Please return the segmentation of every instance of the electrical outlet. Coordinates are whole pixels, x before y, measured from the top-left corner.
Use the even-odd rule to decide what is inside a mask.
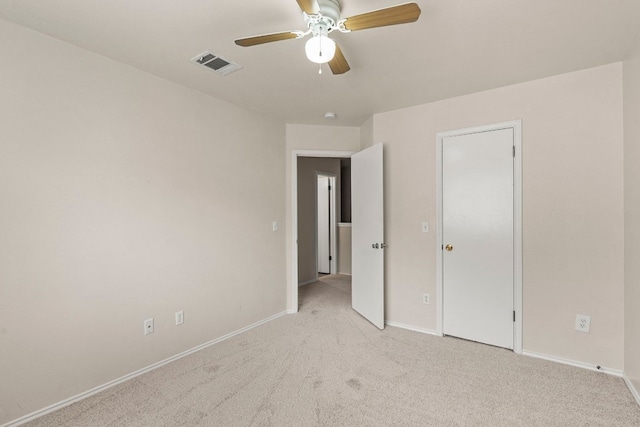
[[[590,322],[591,318],[587,315],[577,314],[576,317],[575,330],[583,332],[588,333],[590,329]]]
[[[272,231],[276,232],[277,230],[278,232],[278,223],[277,221],[273,221],[272,224]]]
[[[181,311],[175,312],[175,323],[176,325],[180,325],[184,323],[184,313],[181,309]]]
[[[144,335],[146,335],[150,334],[154,332],[154,320],[155,319],[151,318],[144,321]]]
[[[423,303],[426,304],[430,304],[430,295],[426,293],[424,294],[423,295]]]
[[[422,232],[426,233],[429,232],[429,223],[427,222],[423,222],[422,225]]]

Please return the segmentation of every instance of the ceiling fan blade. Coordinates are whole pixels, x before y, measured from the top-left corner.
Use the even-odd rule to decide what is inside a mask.
[[[313,14],[317,13],[317,5],[316,0],[297,0],[297,2],[301,10],[310,15]]]
[[[335,54],[333,58],[329,63],[329,67],[330,67],[333,74],[336,75],[343,74],[350,70],[350,67],[345,58],[339,46],[336,43],[336,49]]]
[[[236,44],[243,47],[247,47],[256,45],[278,41],[291,39],[295,39],[300,37],[299,33],[295,32],[288,31],[288,32],[275,33],[239,39],[234,41]]]
[[[419,6],[415,3],[409,3],[391,7],[354,16],[347,18],[344,24],[345,28],[352,31],[379,27],[406,23],[415,22],[419,17],[421,13]]]

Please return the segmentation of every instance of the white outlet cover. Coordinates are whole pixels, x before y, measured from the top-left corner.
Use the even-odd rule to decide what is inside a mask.
[[[423,295],[423,303],[426,304],[430,304],[430,295],[426,293],[424,294]]]
[[[184,311],[180,310],[182,311],[175,312],[175,323],[176,325],[180,325],[184,323]]]
[[[429,232],[429,223],[427,222],[423,222],[422,225],[422,232],[426,233]]]
[[[588,333],[590,330],[590,322],[591,318],[587,315],[577,314],[576,317],[575,329],[578,331]]]

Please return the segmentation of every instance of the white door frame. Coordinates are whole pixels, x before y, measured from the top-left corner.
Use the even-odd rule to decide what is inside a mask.
[[[443,241],[443,200],[442,187],[443,183],[442,156],[442,145],[444,138],[454,136],[512,128],[514,132],[514,144],[515,148],[514,165],[514,190],[513,194],[514,212],[514,306],[515,313],[514,332],[514,344],[513,351],[518,354],[522,354],[522,120],[517,120],[508,122],[437,133],[436,138],[436,190],[437,194],[436,207],[437,221],[436,252],[437,256],[436,269],[436,333],[442,337],[444,319],[443,306],[444,302],[443,287],[443,255],[442,251]]]
[[[290,313],[298,313],[298,243],[298,209],[297,190],[298,186],[297,173],[297,165],[298,157],[337,158],[350,158],[356,151],[301,150],[300,150],[292,150],[290,159],[291,183],[291,277],[287,284],[287,290],[289,305],[286,310]]]
[[[337,201],[336,196],[337,192],[335,187],[336,185],[336,174],[320,171],[316,171],[316,184],[319,177],[327,177],[329,180],[329,184],[332,188],[330,192],[329,221],[330,256],[329,269],[329,274],[336,274],[337,270],[337,258],[336,229],[337,225],[336,218],[337,213],[336,208]],[[317,184],[316,186],[315,225],[315,246],[316,252],[315,256],[316,260],[316,279],[319,272],[318,263],[318,252],[317,254],[319,240],[318,229],[318,204]]]

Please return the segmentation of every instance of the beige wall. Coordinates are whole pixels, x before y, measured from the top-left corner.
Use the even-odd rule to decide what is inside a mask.
[[[637,392],[640,394],[640,240],[640,175],[640,37],[628,60],[624,62],[624,115],[625,201],[625,331],[625,372],[632,382]]]
[[[360,145],[360,128],[354,127],[326,126],[305,125],[287,124],[286,129],[286,146],[285,150],[286,166],[285,176],[286,186],[285,196],[286,200],[286,233],[287,307],[289,311],[297,311],[297,298],[293,298],[298,284],[297,275],[293,275],[293,253],[295,246],[293,242],[293,232],[294,220],[292,212],[292,186],[291,173],[294,160],[293,152],[308,151],[333,153],[337,152],[358,152]]]
[[[299,157],[297,170],[298,184],[297,190],[298,198],[298,284],[305,284],[317,279],[316,244],[316,206],[317,172],[325,172],[336,177],[335,187],[337,207],[336,216],[340,213],[340,159],[334,158],[319,158]]]
[[[341,223],[338,227],[338,243],[339,247],[338,252],[338,273],[352,275],[352,244],[351,223]]]
[[[374,138],[373,131],[373,124],[374,120],[372,116],[361,126],[360,131],[361,135],[360,140],[360,149],[364,149],[369,147],[373,145]]]
[[[389,246],[386,253],[386,320],[432,330],[436,330],[436,304],[423,305],[422,293],[435,294],[436,233],[421,233],[420,225],[424,220],[436,225],[435,136],[438,132],[518,119],[523,120],[523,175],[524,277],[523,344],[526,351],[622,370],[624,349],[623,216],[622,65],[619,63],[391,112],[375,115],[373,123],[374,143],[385,143],[385,240]],[[591,331],[588,335],[574,330],[576,313],[592,316]]]
[[[286,310],[284,230],[272,233],[272,221],[284,222],[285,125],[45,36],[0,20],[2,63],[0,70],[0,195],[0,425]],[[143,319],[155,317],[155,334],[143,337]],[[184,310],[185,324],[174,326],[174,311]]]

